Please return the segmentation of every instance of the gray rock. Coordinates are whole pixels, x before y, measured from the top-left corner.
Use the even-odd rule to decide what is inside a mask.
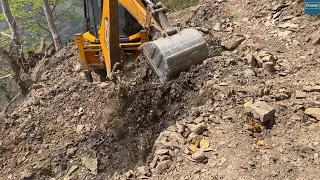
[[[67,173],[69,176],[71,175],[79,169],[79,166],[75,165],[74,165],[70,167]]]
[[[209,28],[203,27],[201,29],[202,32],[207,33],[208,33],[209,30],[207,29]]]
[[[127,178],[131,178],[134,177],[134,172],[131,170],[130,170],[126,172],[125,175]]]
[[[312,34],[310,37],[312,44],[316,45],[320,44],[320,29],[318,30],[313,33]]]
[[[98,86],[103,89],[109,86],[110,84],[107,82],[101,82]]]
[[[160,155],[164,155],[169,154],[169,150],[167,149],[159,149],[155,151],[155,154]]]
[[[289,95],[288,95],[284,93],[279,93],[275,95],[275,99],[278,101],[284,100],[289,98]]]
[[[81,133],[82,129],[83,131],[84,125],[77,125],[76,131],[77,133]]]
[[[74,156],[77,149],[73,147],[74,148],[71,148],[67,149],[67,150],[66,154],[69,159],[73,157]]]
[[[295,97],[298,99],[302,99],[306,98],[306,93],[302,91],[298,90],[295,92]]]
[[[185,126],[180,123],[176,122],[177,130],[178,133],[184,133],[186,128]]]
[[[155,156],[151,162],[150,164],[150,168],[155,168],[156,166],[156,164],[159,158],[158,156]]]
[[[208,119],[210,119],[208,120],[216,124],[220,124],[220,122],[219,118],[218,118],[214,115],[210,115]]]
[[[82,65],[80,64],[76,64],[74,70],[76,72],[80,72],[82,69]]]
[[[49,80],[49,78],[47,74],[43,74],[40,79],[41,81],[45,81]]]
[[[200,116],[201,117],[196,118],[194,121],[195,124],[198,124],[203,122],[204,118]]]
[[[192,132],[198,135],[202,134],[206,129],[207,131],[207,125],[203,123],[202,123],[200,124],[199,124],[191,128],[191,132]]]
[[[252,112],[255,118],[260,119],[260,121],[265,122],[270,120],[274,118],[275,116],[275,109],[267,104],[266,102],[262,101],[258,101],[252,104],[248,104],[246,108],[248,111]]]
[[[305,114],[306,114],[315,118],[318,120],[320,120],[320,108],[308,108],[305,110]]]
[[[320,86],[307,86],[303,88],[303,91],[308,92],[320,92]]]
[[[81,160],[82,164],[92,172],[95,174],[97,174],[98,165],[97,160],[97,158],[82,157]]]
[[[221,25],[218,21],[213,27],[213,30],[216,31],[220,31],[221,27]]]
[[[253,67],[257,67],[258,64],[256,59],[252,53],[250,53],[246,55],[247,63]]]
[[[202,162],[206,160],[207,158],[207,157],[203,151],[198,151],[194,153],[193,153],[191,157],[198,162]]]
[[[223,42],[222,43],[221,45],[229,50],[233,50],[239,46],[245,39],[245,37],[241,36],[240,37],[236,37]]]
[[[262,57],[263,62],[272,62],[274,66],[275,64],[276,66],[276,59],[273,55],[269,54],[265,55]]]
[[[166,161],[159,162],[157,166],[156,167],[156,173],[161,174],[171,166],[172,162],[171,160],[164,160]]]
[[[247,78],[255,76],[255,75],[254,71],[248,68],[249,69],[244,70],[244,72],[243,72],[245,77]]]
[[[274,72],[275,71],[273,62],[266,62],[264,63],[263,64],[263,68],[265,73],[269,73],[269,74]]]
[[[159,155],[159,160],[160,162],[163,161],[167,160],[171,160],[171,156],[169,155],[161,155],[160,157]]]
[[[145,166],[140,166],[142,167],[138,167],[137,170],[137,176],[143,175],[150,176],[150,171],[149,167]]]

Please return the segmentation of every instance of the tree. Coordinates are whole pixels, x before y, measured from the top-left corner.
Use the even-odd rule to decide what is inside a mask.
[[[3,12],[5,16],[7,22],[12,31],[11,35],[1,32],[1,34],[7,36],[11,38],[14,44],[15,48],[15,52],[18,57],[16,58],[10,55],[11,54],[4,49],[5,48],[0,48],[0,53],[4,59],[5,59],[9,62],[13,72],[13,77],[16,82],[19,86],[23,95],[26,95],[28,90],[27,91],[26,83],[21,79],[20,74],[22,68],[24,68],[24,57],[19,28],[15,20],[12,15],[8,0],[0,0]],[[26,68],[25,71],[27,71]]]
[[[56,51],[58,51],[62,48],[62,44],[61,39],[56,26],[54,22],[53,14],[52,13],[48,0],[42,0],[43,4],[43,6],[45,14],[48,24],[53,40]]]
[[[23,42],[24,48],[24,52],[32,51],[36,51],[39,47],[40,43],[39,42],[39,37],[45,37],[46,43],[50,44],[53,43],[53,40],[50,29],[47,22],[42,0],[8,0],[11,10],[12,14],[15,18],[20,28],[21,32],[21,39]],[[83,18],[83,14],[81,10],[83,5],[81,0],[48,0],[49,5],[54,18],[54,22],[58,30],[62,43],[63,44],[76,33],[82,31],[82,25],[78,22],[81,22]],[[1,22],[5,20],[4,16],[0,9],[0,31],[5,31],[9,28],[5,24]],[[0,38],[0,44],[2,45],[8,41],[9,41],[9,37]],[[67,30],[69,31],[62,31]]]

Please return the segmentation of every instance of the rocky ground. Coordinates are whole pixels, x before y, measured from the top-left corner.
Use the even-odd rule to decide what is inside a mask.
[[[143,61],[128,66],[126,70],[117,74],[119,78],[116,84],[95,82],[91,84],[86,82],[82,74],[75,47],[68,47],[53,57],[39,63],[31,76],[37,83],[33,85],[28,96],[9,107],[7,112],[1,114],[0,152],[0,179],[172,179],[319,179],[320,127],[320,82],[319,47],[320,41],[319,16],[303,15],[303,1],[280,1],[264,0],[260,1],[240,0],[201,0],[198,6],[170,14],[169,18],[172,23],[180,22],[184,25],[194,27],[203,33],[210,47],[210,57],[202,64],[192,68],[167,84],[162,85]]]

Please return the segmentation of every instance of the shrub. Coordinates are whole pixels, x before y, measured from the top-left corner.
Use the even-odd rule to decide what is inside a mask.
[[[195,5],[198,3],[198,0],[161,0],[161,1],[169,10],[170,11],[172,12],[181,10]]]

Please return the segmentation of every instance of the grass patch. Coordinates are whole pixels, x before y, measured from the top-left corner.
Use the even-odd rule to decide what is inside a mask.
[[[161,0],[161,1],[169,10],[170,11],[172,12],[181,10],[195,5],[198,3],[198,0]]]

